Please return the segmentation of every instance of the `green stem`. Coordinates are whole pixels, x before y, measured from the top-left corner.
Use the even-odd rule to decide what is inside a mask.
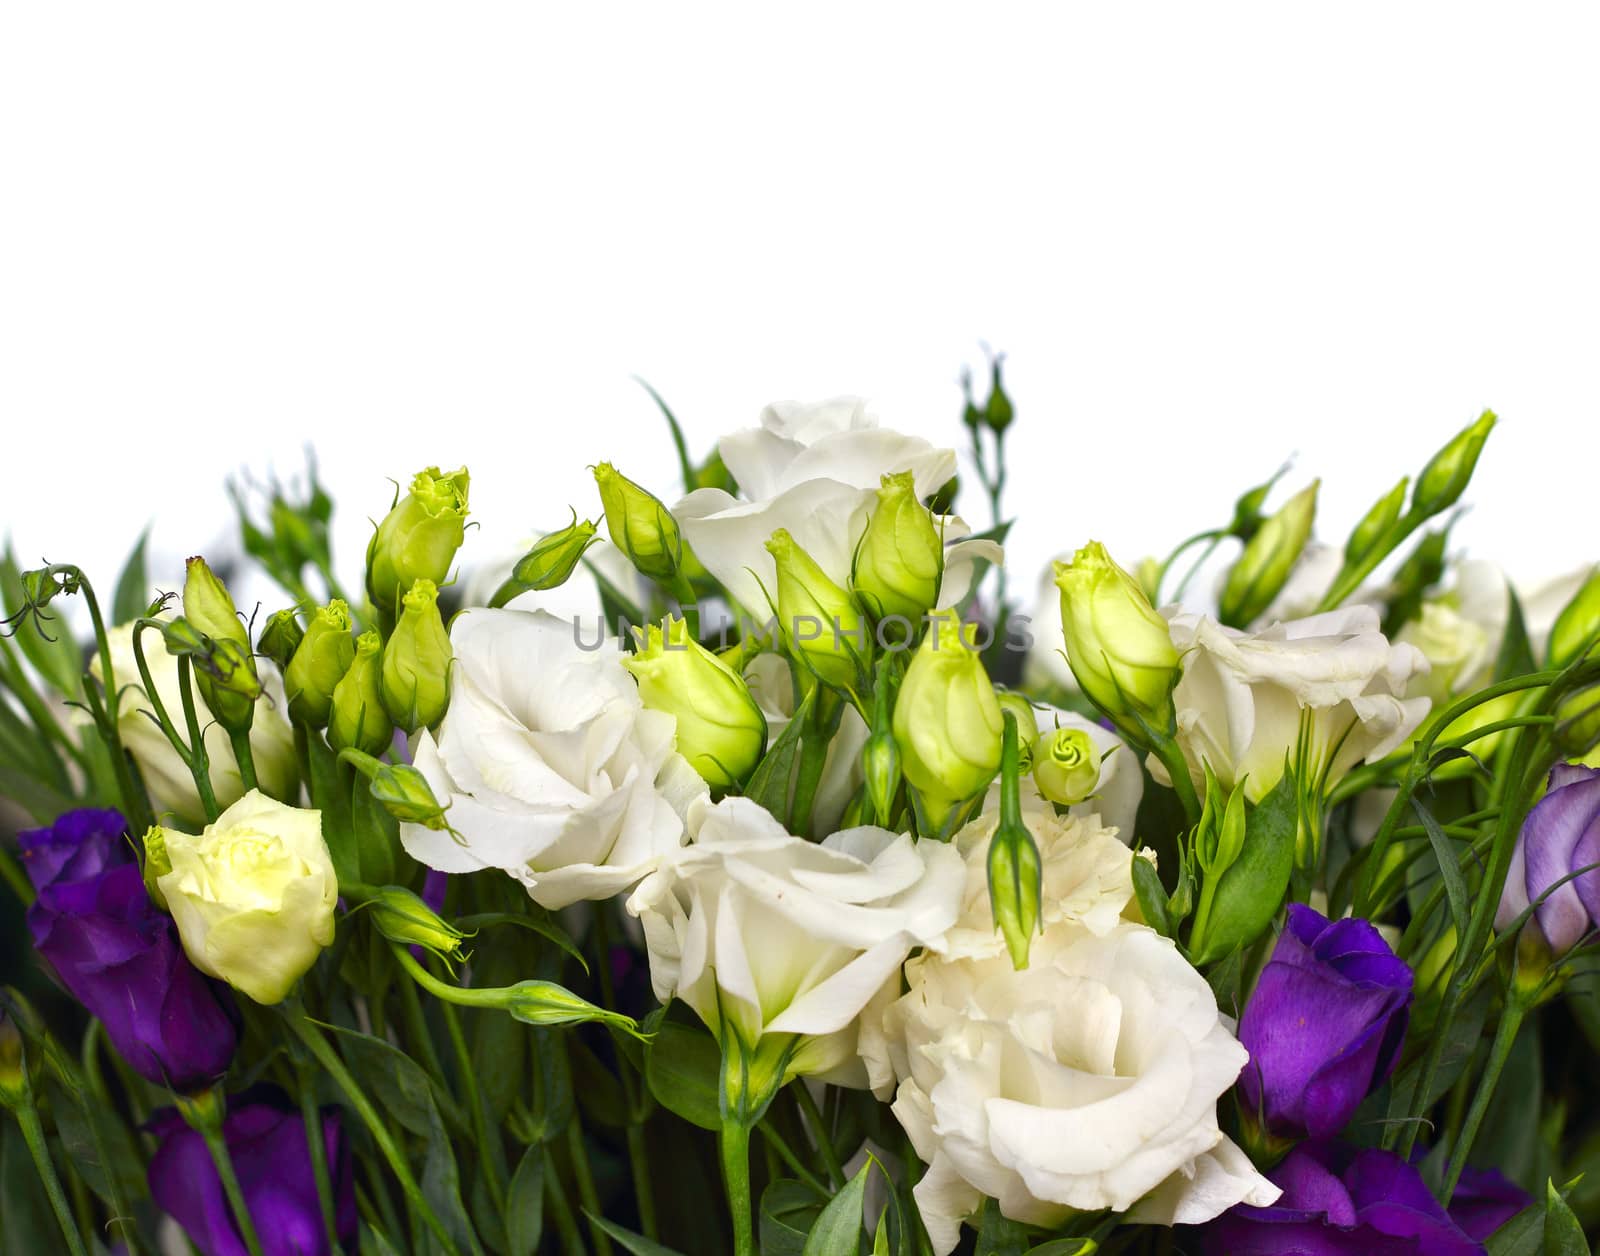
[[[191,744],[189,763],[199,796],[209,821],[215,821],[221,813],[211,784],[209,757],[198,718],[190,676],[191,670],[190,661],[186,656],[178,659],[178,678],[183,710]]]
[[[29,1150],[67,1244],[71,1256],[87,1256],[85,1245],[74,1220],[70,1205],[51,1159],[37,1111],[29,1094],[14,1110]]]
[[[229,730],[229,737],[240,772],[243,790],[247,793],[257,788],[257,778],[248,728],[238,730]]]
[[[755,1256],[749,1166],[749,1128],[737,1119],[724,1118],[719,1138],[719,1148],[735,1241],[735,1256]]]
[[[448,1003],[441,1003],[441,1009],[456,1061],[459,1080],[481,1161],[492,1204],[498,1214],[504,1215],[506,1202],[502,1146],[491,1147],[491,1135],[469,1048],[463,1032],[458,1011]],[[412,999],[416,998],[415,987],[403,982],[401,987],[408,989]],[[499,1137],[496,1129],[492,1136]]]
[[[76,567],[66,568],[77,575],[92,621],[97,649],[101,660],[103,687],[111,702],[109,717],[101,728],[110,746],[113,769],[132,829],[142,833],[154,823],[154,816],[147,793],[130,768],[130,759],[121,739],[119,723],[120,709],[120,694],[117,688],[108,636],[97,598],[89,581]]]
[[[612,1256],[611,1238],[593,1220],[603,1215],[588,1156],[580,1120],[574,1107],[573,1116],[567,1127],[566,1135],[580,1200],[590,1219],[591,1238],[598,1256]]]
[[[823,1195],[831,1194],[829,1187],[811,1171],[797,1155],[780,1134],[770,1118],[764,1118],[756,1125],[769,1146],[773,1148],[790,1170],[801,1180]]]
[[[846,1179],[828,1128],[804,1078],[795,1081],[791,1088],[796,1095],[800,1111],[823,1158],[830,1180],[836,1189],[844,1187]]]
[[[1173,788],[1177,794],[1190,824],[1197,824],[1203,811],[1185,758],[1175,739],[1169,735],[1150,737],[1151,750],[1166,769]]]
[[[1321,613],[1334,609],[1359,588],[1362,582],[1408,537],[1431,516],[1409,511],[1405,516],[1397,519],[1376,543],[1372,545],[1359,562],[1352,565],[1347,562],[1323,597],[1313,613]]]
[[[250,1256],[261,1256],[262,1248],[247,1202],[244,1197],[221,1126],[216,1123],[202,1123],[200,1130],[219,1176],[240,1234]]]
[[[302,1073],[298,1087],[300,1108],[319,1201],[319,1207],[330,1254],[340,1250],[335,1203],[327,1159],[321,1115],[315,1100],[307,1071]]]
[[[22,869],[15,855],[7,848],[0,846],[0,879],[6,883],[24,908],[31,906],[36,896],[30,879]]]
[[[335,1050],[300,1007],[286,1008],[285,1017],[290,1027],[343,1092],[367,1127],[410,1203],[437,1237],[446,1252],[459,1256],[459,1247],[422,1193],[405,1157],[383,1119]]]
[[[1484,1072],[1475,1080],[1473,1099],[1461,1129],[1460,1135],[1452,1147],[1441,1194],[1442,1201],[1448,1204],[1453,1195],[1475,1138],[1495,1093],[1499,1078],[1508,1059],[1525,1016],[1533,1003],[1513,978],[1507,1000],[1498,1024]]]
[[[653,1186],[644,1136],[639,1086],[633,1074],[631,1062],[623,1051],[617,1049],[618,1069],[623,1089],[627,1112],[626,1139],[641,1229],[645,1236],[653,1240],[658,1239],[658,1222]],[[610,942],[606,902],[596,903],[593,920],[597,975],[600,988],[602,1005],[609,1011],[617,1011],[610,957]]]

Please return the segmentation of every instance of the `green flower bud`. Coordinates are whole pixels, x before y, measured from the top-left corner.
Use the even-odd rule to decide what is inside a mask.
[[[1600,746],[1600,684],[1579,690],[1567,696],[1558,704],[1554,713],[1557,722],[1554,729],[1556,746],[1564,756],[1570,759],[1582,759]]]
[[[355,647],[348,608],[344,601],[335,598],[329,605],[314,610],[304,636],[285,672],[285,687],[291,716],[314,727],[325,727],[329,719],[334,689],[348,671],[355,656]]]
[[[142,873],[144,884],[152,900],[163,910],[167,910],[166,899],[158,884],[158,879],[171,871],[172,865],[167,852],[165,830],[159,826],[152,826],[146,831],[142,842],[144,854]]]
[[[1001,763],[1002,711],[977,647],[974,626],[962,625],[956,613],[949,609],[932,619],[926,636],[912,658],[896,699],[892,725],[907,782],[913,787],[923,836],[947,837],[964,803],[985,790]]]
[[[442,918],[419,896],[407,889],[393,885],[381,887],[367,902],[366,910],[375,927],[383,937],[392,943],[421,946],[448,962],[463,960],[461,944],[467,935]]]
[[[249,638],[231,597],[223,583],[212,573],[203,557],[195,556],[187,559],[185,584],[183,592],[183,615],[199,632],[217,641],[232,641],[249,654]]]
[[[1236,500],[1233,516],[1226,533],[1248,544],[1264,522],[1262,508],[1268,495],[1278,480],[1289,469],[1286,463],[1266,481],[1249,489]]]
[[[1085,695],[1119,724],[1138,719],[1162,732],[1173,721],[1171,693],[1179,675],[1179,657],[1171,641],[1166,621],[1157,613],[1135,580],[1114,562],[1101,544],[1093,541],[1066,563],[1055,563],[1055,579],[1061,595],[1062,622],[1069,665]]]
[[[899,615],[915,624],[937,599],[944,563],[942,540],[931,511],[916,498],[913,475],[910,471],[882,476],[876,504],[855,553],[851,583],[861,604],[875,620]]]
[[[1083,801],[1093,794],[1099,782],[1101,759],[1098,749],[1088,733],[1080,728],[1058,728],[1039,735],[1032,745],[1032,773],[1036,787],[1044,798],[1062,805],[1072,805]]]
[[[1041,927],[1042,868],[1036,842],[1021,819],[1020,808],[1018,735],[1015,720],[1008,715],[1004,718],[1000,819],[988,850],[987,871],[991,910],[996,927],[1001,934],[1017,970],[1026,968],[1032,939]]]
[[[596,526],[594,522],[577,520],[575,512],[573,522],[563,529],[544,535],[514,566],[511,574],[490,599],[490,608],[500,608],[522,593],[555,588],[563,584],[571,575],[587,549],[596,539]]]
[[[452,648],[437,603],[438,591],[433,581],[420,576],[403,596],[401,617],[383,648],[380,674],[383,705],[391,720],[409,735],[421,727],[433,726],[443,717],[447,704]]]
[[[1552,628],[1547,648],[1547,664],[1552,668],[1564,668],[1578,658],[1600,633],[1600,565],[1590,573],[1583,585],[1558,616]]]
[[[328,728],[328,740],[335,750],[354,748],[375,755],[387,750],[392,740],[393,726],[384,706],[381,682],[382,640],[376,630],[367,630],[356,639],[354,657],[343,678],[334,686]]]
[[[1319,481],[1315,481],[1293,497],[1258,529],[1230,570],[1219,600],[1219,616],[1224,623],[1241,628],[1265,611],[1284,586],[1310,535],[1314,518]]]
[[[398,613],[402,596],[418,578],[428,578],[438,585],[446,582],[455,556],[464,539],[464,527],[468,512],[469,475],[465,467],[446,475],[436,467],[425,468],[414,477],[409,492],[395,504],[377,528],[367,552],[367,591],[384,624],[388,625]]]
[[[1344,557],[1345,565],[1354,567],[1365,559],[1399,519],[1410,482],[1409,477],[1402,477],[1400,481],[1372,507],[1352,531],[1345,546]]]
[[[638,650],[621,661],[637,681],[644,706],[673,715],[677,722],[677,750],[713,789],[728,789],[744,781],[759,761],[766,744],[767,722],[742,676],[692,638],[683,618],[669,618],[663,625],[634,630]]]
[[[794,541],[786,529],[778,529],[765,545],[775,559],[777,572],[776,607],[783,633],[797,659],[807,665],[823,682],[839,689],[852,690],[861,686],[869,673],[872,645],[871,630],[851,597],[825,574],[806,551]]]
[[[253,721],[254,703],[263,690],[247,649],[230,638],[218,640],[205,635],[182,616],[161,622],[161,633],[167,653],[174,657],[190,659],[192,682],[217,722],[230,731],[247,731]]]
[[[1003,433],[1014,419],[1014,407],[1002,384],[1001,375],[1003,355],[998,355],[991,360],[991,392],[984,409],[984,421],[997,434]]]
[[[1485,410],[1481,416],[1438,451],[1418,476],[1412,498],[1412,508],[1425,516],[1431,516],[1449,508],[1460,498],[1471,478],[1485,442],[1497,419],[1492,411]]]
[[[258,651],[278,665],[280,671],[286,668],[305,636],[293,609],[286,608],[273,613],[267,620],[258,638]]]
[[[1034,743],[1039,733],[1036,714],[1031,702],[1020,692],[1013,690],[997,690],[997,696],[1003,713],[1010,713],[1017,722],[1019,738],[1019,771],[1026,775],[1033,771]]]
[[[984,411],[975,404],[972,388],[972,376],[970,370],[963,368],[961,378],[964,400],[962,419],[963,424],[974,432],[984,421]]]
[[[600,494],[610,539],[629,557],[636,569],[649,578],[668,585],[676,579],[683,564],[683,548],[678,524],[672,514],[659,499],[617,471],[608,463],[600,463],[592,469]]]

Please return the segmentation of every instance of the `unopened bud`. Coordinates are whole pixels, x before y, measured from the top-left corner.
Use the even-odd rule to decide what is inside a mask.
[[[409,492],[394,505],[375,531],[367,552],[367,586],[370,599],[386,626],[399,614],[401,599],[419,577],[429,579],[437,586],[447,581],[453,560],[464,539],[465,522],[468,514],[469,475],[465,467],[446,475],[437,467],[428,467],[413,477]]]
[[[1062,727],[1040,734],[1032,744],[1032,775],[1039,793],[1049,801],[1063,805],[1074,805],[1090,797],[1098,786],[1101,767],[1101,756],[1091,736],[1082,728]]]
[[[1564,668],[1593,647],[1600,630],[1600,566],[1596,566],[1577,593],[1560,613],[1552,628],[1547,649],[1547,663],[1552,668]]]
[[[683,547],[678,523],[666,506],[652,494],[620,473],[609,463],[600,463],[592,469],[600,494],[610,540],[626,554],[637,570],[647,577],[666,585],[676,580],[683,565]]]
[[[596,539],[596,524],[590,521],[577,519],[574,513],[573,522],[566,527],[543,536],[513,567],[511,574],[490,599],[490,608],[500,608],[525,592],[549,590],[560,586],[570,577],[587,549]]]
[[[633,630],[639,649],[621,662],[637,681],[641,698],[647,707],[674,715],[677,724],[676,749],[712,788],[726,789],[746,780],[765,750],[767,723],[744,678],[689,636],[685,620],[671,617],[663,625]]]
[[[1404,477],[1382,498],[1374,504],[1352,531],[1346,543],[1344,554],[1345,563],[1350,566],[1361,563],[1391,530],[1400,517],[1410,482],[1409,477]]]
[[[336,599],[312,612],[309,625],[285,672],[285,687],[291,716],[315,727],[325,727],[330,715],[334,689],[347,673],[355,656],[355,641],[351,634],[351,621],[346,602]]]
[[[167,851],[165,830],[159,826],[151,826],[144,835],[142,841],[144,856],[142,875],[145,886],[152,900],[163,910],[167,909],[166,899],[158,884],[159,878],[170,872],[172,867]]]
[[[452,648],[437,604],[438,592],[433,580],[418,578],[402,598],[402,614],[382,650],[381,689],[385,710],[394,723],[408,734],[437,724],[446,711]]]
[[[376,756],[391,746],[393,726],[384,706],[381,688],[381,639],[376,630],[369,630],[356,639],[354,657],[344,676],[333,689],[327,739],[336,751],[352,747]]]
[[[1462,431],[1437,452],[1418,476],[1412,498],[1413,509],[1426,516],[1431,516],[1449,508],[1460,498],[1471,478],[1486,440],[1497,420],[1494,412],[1486,410],[1477,420]]]
[[[1310,535],[1315,513],[1319,481],[1314,481],[1264,522],[1251,538],[1230,570],[1219,600],[1219,616],[1223,622],[1241,628],[1264,612],[1284,586]]]
[[[1014,419],[1014,406],[1003,386],[1001,375],[1003,355],[996,355],[991,362],[991,391],[984,409],[984,422],[997,434],[1003,433],[1010,425]]]
[[[874,620],[896,615],[914,623],[937,601],[944,565],[943,545],[931,511],[917,499],[913,475],[910,471],[884,475],[864,534],[855,551],[851,587]]]
[[[281,671],[287,668],[305,635],[293,610],[286,608],[273,613],[267,620],[258,638],[258,651],[276,663]]]
[[[183,600],[183,616],[199,631],[217,641],[233,641],[249,656],[249,639],[230,594],[201,556],[187,559]]]
[[[1004,939],[1015,969],[1026,968],[1032,938],[1040,930],[1042,882],[1042,870],[1035,840],[1021,819],[1017,725],[1009,715],[1004,718],[1001,772],[1001,815],[987,855],[987,877],[993,921]]]
[[[872,648],[871,630],[854,601],[818,565],[784,528],[774,532],[765,546],[776,562],[776,608],[786,640],[798,661],[804,663],[821,681],[839,689],[853,690],[863,685],[869,671]]]
[[[392,885],[380,888],[367,902],[366,910],[379,933],[389,941],[397,944],[421,946],[448,962],[463,960],[461,944],[467,935],[437,914],[423,899],[408,889]]]

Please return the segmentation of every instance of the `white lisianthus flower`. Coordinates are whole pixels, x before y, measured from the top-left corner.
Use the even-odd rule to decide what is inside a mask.
[[[775,595],[776,567],[764,544],[781,527],[841,588],[848,585],[854,555],[885,473],[912,472],[917,499],[926,499],[957,473],[955,451],[936,448],[923,439],[881,428],[860,399],[843,397],[815,404],[777,402],[762,411],[759,427],[728,434],[717,447],[743,498],[717,488],[701,488],[686,496],[673,511],[694,554],[744,611],[765,620],[769,593]],[[1001,561],[1001,549],[990,541],[966,540],[971,530],[956,516],[939,520],[946,543],[945,569],[937,607],[950,606],[967,593],[975,560]]]
[[[188,766],[150,714],[153,705],[146,694],[133,647],[134,624],[114,626],[107,634],[112,666],[119,693],[116,718],[121,739],[138,766],[158,815],[169,812],[191,823],[201,823],[206,816]],[[281,675],[272,661],[258,657],[256,666],[263,693],[256,703],[249,736],[258,787],[274,797],[287,798],[296,788],[295,750]],[[190,681],[208,758],[210,785],[219,807],[227,807],[241,798],[246,790],[228,734],[211,714],[198,688]],[[178,659],[167,651],[158,630],[144,630],[140,642],[158,699],[178,730],[187,738],[179,679]],[[96,679],[102,678],[102,659],[96,652],[89,667]]]
[[[813,832],[827,832],[836,827],[848,804],[864,783],[861,752],[871,731],[854,707],[846,705],[842,711],[838,728],[829,745],[812,804]],[[743,675],[767,723],[768,745],[774,744],[792,719],[795,706],[795,685],[793,669],[785,656],[771,652],[760,654],[746,664]]]
[[[1253,803],[1269,793],[1282,777],[1286,760],[1294,760],[1304,730],[1311,786],[1331,787],[1359,762],[1380,758],[1401,745],[1429,713],[1427,697],[1405,697],[1415,677],[1426,674],[1429,662],[1415,646],[1389,642],[1380,632],[1377,610],[1358,605],[1272,626],[1253,635],[1224,627],[1210,617],[1169,608],[1171,637],[1182,658],[1182,677],[1174,692],[1178,740],[1198,787],[1204,782],[1202,763],[1209,763],[1225,790],[1247,777],[1246,796]],[[1168,783],[1166,770],[1153,759],[1147,765],[1155,779]]]
[[[320,811],[289,807],[253,789],[225,810],[197,836],[174,829],[160,830],[161,870],[153,880],[176,924],[186,953],[200,971],[223,980],[261,1004],[278,1004],[334,938],[334,908],[340,891],[322,831]]]
[[[938,947],[957,916],[966,871],[955,848],[874,827],[849,828],[814,844],[790,834],[762,806],[734,796],[714,805],[700,799],[691,811],[693,843],[662,862],[637,888],[626,905],[643,923],[654,989],[659,1000],[682,999],[719,1036],[730,1030],[751,1050],[767,1085],[795,1075],[821,1076],[840,1084],[865,1084],[857,1049],[857,1019],[876,995],[898,985],[900,968],[913,946]]]
[[[1211,990],[1170,941],[1140,925],[1120,924],[1104,935],[1062,922],[1033,941],[1028,968],[1017,971],[1003,952],[993,958],[957,960],[924,953],[906,963],[909,990],[884,1013],[885,1039],[893,1074],[899,1081],[892,1108],[928,1169],[913,1191],[936,1253],[945,1256],[958,1242],[962,1222],[992,1196],[1009,1219],[1050,1229],[1065,1224],[1076,1211],[1130,1210],[1142,1220],[1202,1223],[1240,1201],[1265,1206],[1279,1193],[1224,1136],[1216,1121],[1216,1100],[1232,1085],[1248,1058],[1217,1009]]]
[[[671,715],[646,709],[612,642],[598,644],[598,632],[540,611],[471,609],[457,616],[450,629],[455,658],[449,704],[436,739],[424,730],[414,742],[414,763],[447,811],[454,834],[403,823],[400,839],[413,858],[446,873],[498,868],[518,879],[537,903],[554,910],[584,899],[604,899],[630,887],[684,840],[683,816],[691,800],[707,791],[703,780],[674,749],[675,721]]]

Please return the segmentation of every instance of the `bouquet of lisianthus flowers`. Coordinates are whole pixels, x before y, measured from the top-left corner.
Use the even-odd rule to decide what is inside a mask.
[[[0,1005],[0,1248],[9,1253],[671,1253],[781,1256],[1585,1252],[1584,1220],[1600,1218],[1600,1114],[1591,1098],[1600,1013],[1592,985],[1600,884],[1600,573],[1534,592],[1450,553],[1448,531],[1495,420],[1486,413],[1380,498],[1338,546],[1314,542],[1315,482],[1269,510],[1275,475],[1170,555],[1122,566],[1096,541],[1054,564],[1036,614],[1007,598],[1005,444],[1014,413],[995,362],[984,402],[967,397],[968,504],[953,451],[879,425],[855,400],[773,405],[698,462],[665,404],[679,463],[671,472],[598,463],[589,512],[502,553],[467,541],[469,473],[418,472],[376,526],[354,597],[336,579],[324,488],[237,491],[244,550],[285,590],[281,607],[239,608],[222,565],[147,572],[141,545],[111,591],[71,564],[4,568],[0,786],[14,818],[0,854],[14,953]]]

